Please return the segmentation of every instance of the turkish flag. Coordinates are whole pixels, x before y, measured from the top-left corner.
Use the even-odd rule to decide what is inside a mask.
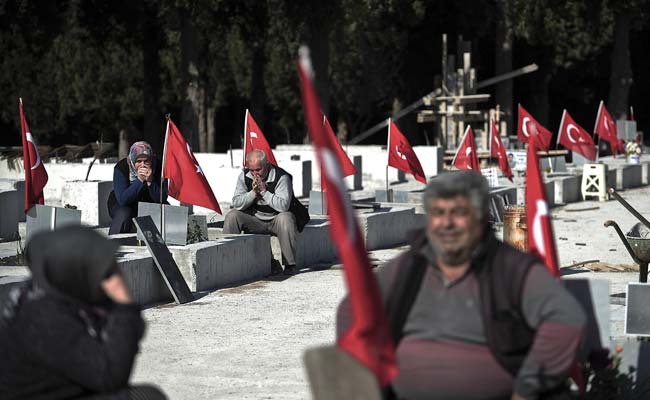
[[[601,100],[598,111],[594,131],[598,135],[603,139],[609,142],[613,154],[616,155],[620,148],[615,122],[606,108],[603,101]]]
[[[469,125],[468,125],[466,129],[460,145],[452,162],[452,165],[461,170],[472,170],[480,173],[480,164],[478,158],[477,151],[473,131]]]
[[[566,110],[564,110],[558,135],[558,142],[568,149],[578,153],[590,160],[596,160],[596,148],[591,135],[574,121]]]
[[[426,184],[426,178],[421,165],[417,156],[406,138],[403,134],[391,119],[389,119],[388,134],[388,143],[387,147],[388,153],[388,165],[407,173],[410,173],[419,181]]]
[[[26,213],[36,204],[44,205],[44,197],[43,190],[48,181],[48,175],[45,169],[39,154],[36,143],[29,129],[23,110],[22,99],[19,99],[19,109],[21,125],[23,154],[23,160],[25,176],[25,197],[24,212]]]
[[[342,172],[344,177],[356,174],[357,171],[353,164],[343,149],[336,136],[328,120],[324,114],[323,117],[323,125],[326,132],[333,137],[336,144],[338,144],[337,149],[337,158],[343,162],[342,167]],[[323,191],[327,190],[325,181],[323,177],[322,167],[321,170],[321,190]]]
[[[357,171],[354,165],[345,152],[337,138],[326,116],[323,114],[323,125],[327,133],[333,137],[336,144],[337,157],[342,161],[342,172],[344,177],[356,174]]]
[[[498,130],[495,122],[492,120],[489,122],[491,123],[490,128],[491,144],[490,149],[491,157],[497,158],[499,163],[499,167],[505,176],[512,182],[513,175],[510,167],[508,161],[505,149],[500,138]]]
[[[539,163],[535,147],[529,145],[527,152],[526,184],[525,191],[526,210],[528,233],[528,248],[530,253],[540,258],[544,263],[553,276],[559,277],[560,274],[549,210],[541,174],[539,168]]]
[[[337,341],[340,347],[373,372],[381,386],[387,386],[397,374],[397,369],[393,342],[390,336],[387,319],[378,284],[369,263],[365,246],[350,202],[348,198],[341,167],[344,162],[338,153],[336,140],[323,129],[323,125],[320,105],[313,84],[313,71],[307,48],[301,47],[298,70],[301,86],[304,113],[308,128],[321,169],[328,188],[325,192],[330,223],[330,234],[343,263],[353,318],[352,327]]]
[[[517,134],[518,140],[524,143],[529,143],[530,138],[532,137],[532,141],[537,149],[547,151],[550,149],[551,141],[553,136],[551,132],[536,121],[529,112],[527,112],[519,103],[518,108],[518,117]]]
[[[203,172],[190,147],[170,117],[168,120],[168,132],[166,138],[164,159],[163,160],[163,176],[169,180],[168,189],[168,194],[172,197],[182,202],[207,208],[213,210],[217,213],[222,214],[220,207],[214,194]]]
[[[244,142],[243,166],[246,166],[246,154],[253,150],[262,150],[266,155],[267,160],[272,164],[276,166],[278,165],[268,142],[248,109],[246,111],[245,121]]]

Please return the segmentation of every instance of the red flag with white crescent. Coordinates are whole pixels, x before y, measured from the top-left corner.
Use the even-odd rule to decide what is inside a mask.
[[[19,99],[19,109],[21,125],[21,130],[23,153],[23,163],[25,175],[25,195],[24,210],[26,214],[35,204],[44,204],[44,197],[43,190],[48,181],[48,175],[45,169],[39,154],[36,143],[29,129],[23,110],[22,99]]]
[[[163,176],[169,180],[168,187],[168,193],[171,197],[188,204],[192,204],[210,209],[222,215],[220,207],[214,194],[204,174],[189,145],[170,117],[168,120],[168,128],[163,165]]]
[[[404,172],[412,174],[416,180],[426,184],[426,177],[418,158],[407,139],[394,122],[389,119],[388,134],[388,143],[387,147],[388,155],[388,165]]]
[[[249,110],[246,110],[245,123],[243,161],[243,166],[246,166],[246,154],[253,150],[263,150],[268,161],[275,166],[278,165],[270,146],[263,133],[257,124]]]
[[[342,163],[342,172],[344,177],[356,174],[357,171],[353,164],[345,152],[337,138],[326,116],[323,114],[323,126],[327,134],[334,138],[334,142],[339,146],[336,145],[337,157]],[[326,182],[322,176],[323,172],[321,167],[321,191],[327,191]]]
[[[594,131],[594,133],[610,143],[611,150],[615,156],[618,152],[620,147],[617,132],[616,124],[605,106],[603,101],[601,100],[598,111]]]
[[[535,147],[528,145],[525,194],[527,223],[528,231],[528,248],[530,253],[540,258],[544,263],[550,272],[556,277],[560,276],[559,267],[555,245],[548,204],[545,193],[544,186],[539,168],[539,163]]]
[[[538,150],[549,151],[552,139],[552,133],[533,118],[532,115],[519,104],[518,107],[518,116],[517,135],[519,142],[526,143],[532,142]]]
[[[490,135],[491,145],[490,147],[491,157],[497,158],[499,163],[499,167],[505,176],[512,182],[513,175],[509,164],[507,159],[507,155],[499,134],[495,121],[491,119],[490,124]]]
[[[480,164],[478,158],[477,151],[473,131],[468,124],[456,154],[452,162],[452,166],[453,166],[460,170],[472,170],[480,173]]]
[[[334,138],[324,131],[320,105],[313,84],[313,71],[307,47],[301,47],[298,67],[305,118],[319,163],[322,169],[322,176],[327,183],[326,199],[330,224],[330,234],[338,250],[338,254],[343,262],[353,319],[351,327],[337,342],[340,347],[373,372],[381,386],[388,386],[397,373],[394,346],[390,336],[387,318],[378,284],[369,263],[365,246],[348,196],[341,168],[343,162],[340,158]]]
[[[587,131],[575,122],[566,110],[564,109],[558,135],[558,142],[568,149],[580,154],[587,159],[594,161],[597,155],[595,145],[591,136]]]

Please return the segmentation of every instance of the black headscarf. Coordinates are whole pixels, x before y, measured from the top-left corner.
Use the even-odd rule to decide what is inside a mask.
[[[32,272],[34,282],[46,292],[52,292],[68,296],[87,304],[97,304],[104,303],[108,300],[101,286],[101,282],[117,270],[114,254],[119,246],[92,229],[78,226],[69,226],[54,231],[42,232],[34,234],[27,244],[26,251],[27,262]]]

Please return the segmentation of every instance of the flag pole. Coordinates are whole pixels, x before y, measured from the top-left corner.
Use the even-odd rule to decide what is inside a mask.
[[[603,101],[602,99],[598,106],[597,116],[594,127],[594,134],[599,137],[597,137],[597,141],[596,144],[597,148],[596,155],[597,156],[596,161],[598,161],[599,157],[599,152],[600,134],[597,133],[597,129],[598,123],[603,105]]]
[[[322,205],[324,204],[323,187],[323,170],[321,166],[320,171],[320,185],[321,205],[321,210],[323,209]],[[323,112],[323,127],[325,126],[326,118],[325,114]]]
[[[386,176],[386,198],[388,202],[392,202],[392,196],[390,195],[389,188],[388,172],[390,155],[390,134],[391,122],[391,118],[389,117],[387,121],[388,123],[387,151],[387,155]]]
[[[563,126],[564,119],[566,114],[566,109],[564,109],[563,112],[561,119],[560,125],[558,131],[558,135],[556,143],[556,150],[559,144],[562,132],[561,130]]]
[[[246,142],[247,126],[249,110],[247,109],[246,108],[245,115],[245,119],[243,137],[243,144],[242,148],[243,152],[243,159],[242,161],[244,166],[246,166]]]
[[[167,120],[166,130],[165,134],[163,152],[162,163],[161,168],[160,191],[160,208],[161,216],[160,218],[161,234],[164,242],[165,238],[164,211],[163,199],[164,177],[164,170],[166,159],[166,152],[168,140],[168,136],[170,124],[170,114],[168,113],[164,116]]]
[[[488,148],[489,154],[489,158],[488,158],[491,162],[488,164],[493,164],[494,160],[493,159],[491,150],[494,132],[493,127],[493,121],[494,120],[490,119],[489,124],[489,133],[488,138],[489,144]]]

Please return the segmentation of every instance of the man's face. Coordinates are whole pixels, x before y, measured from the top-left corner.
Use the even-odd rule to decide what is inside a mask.
[[[258,176],[263,179],[265,179],[267,175],[268,171],[268,166],[264,166],[260,159],[255,157],[251,157],[247,163],[248,168],[253,176]]]
[[[470,259],[472,252],[482,233],[482,225],[479,219],[477,211],[467,197],[460,195],[449,199],[439,198],[431,200],[428,205],[427,220],[427,236],[437,255],[442,261],[451,266],[463,264]]]

